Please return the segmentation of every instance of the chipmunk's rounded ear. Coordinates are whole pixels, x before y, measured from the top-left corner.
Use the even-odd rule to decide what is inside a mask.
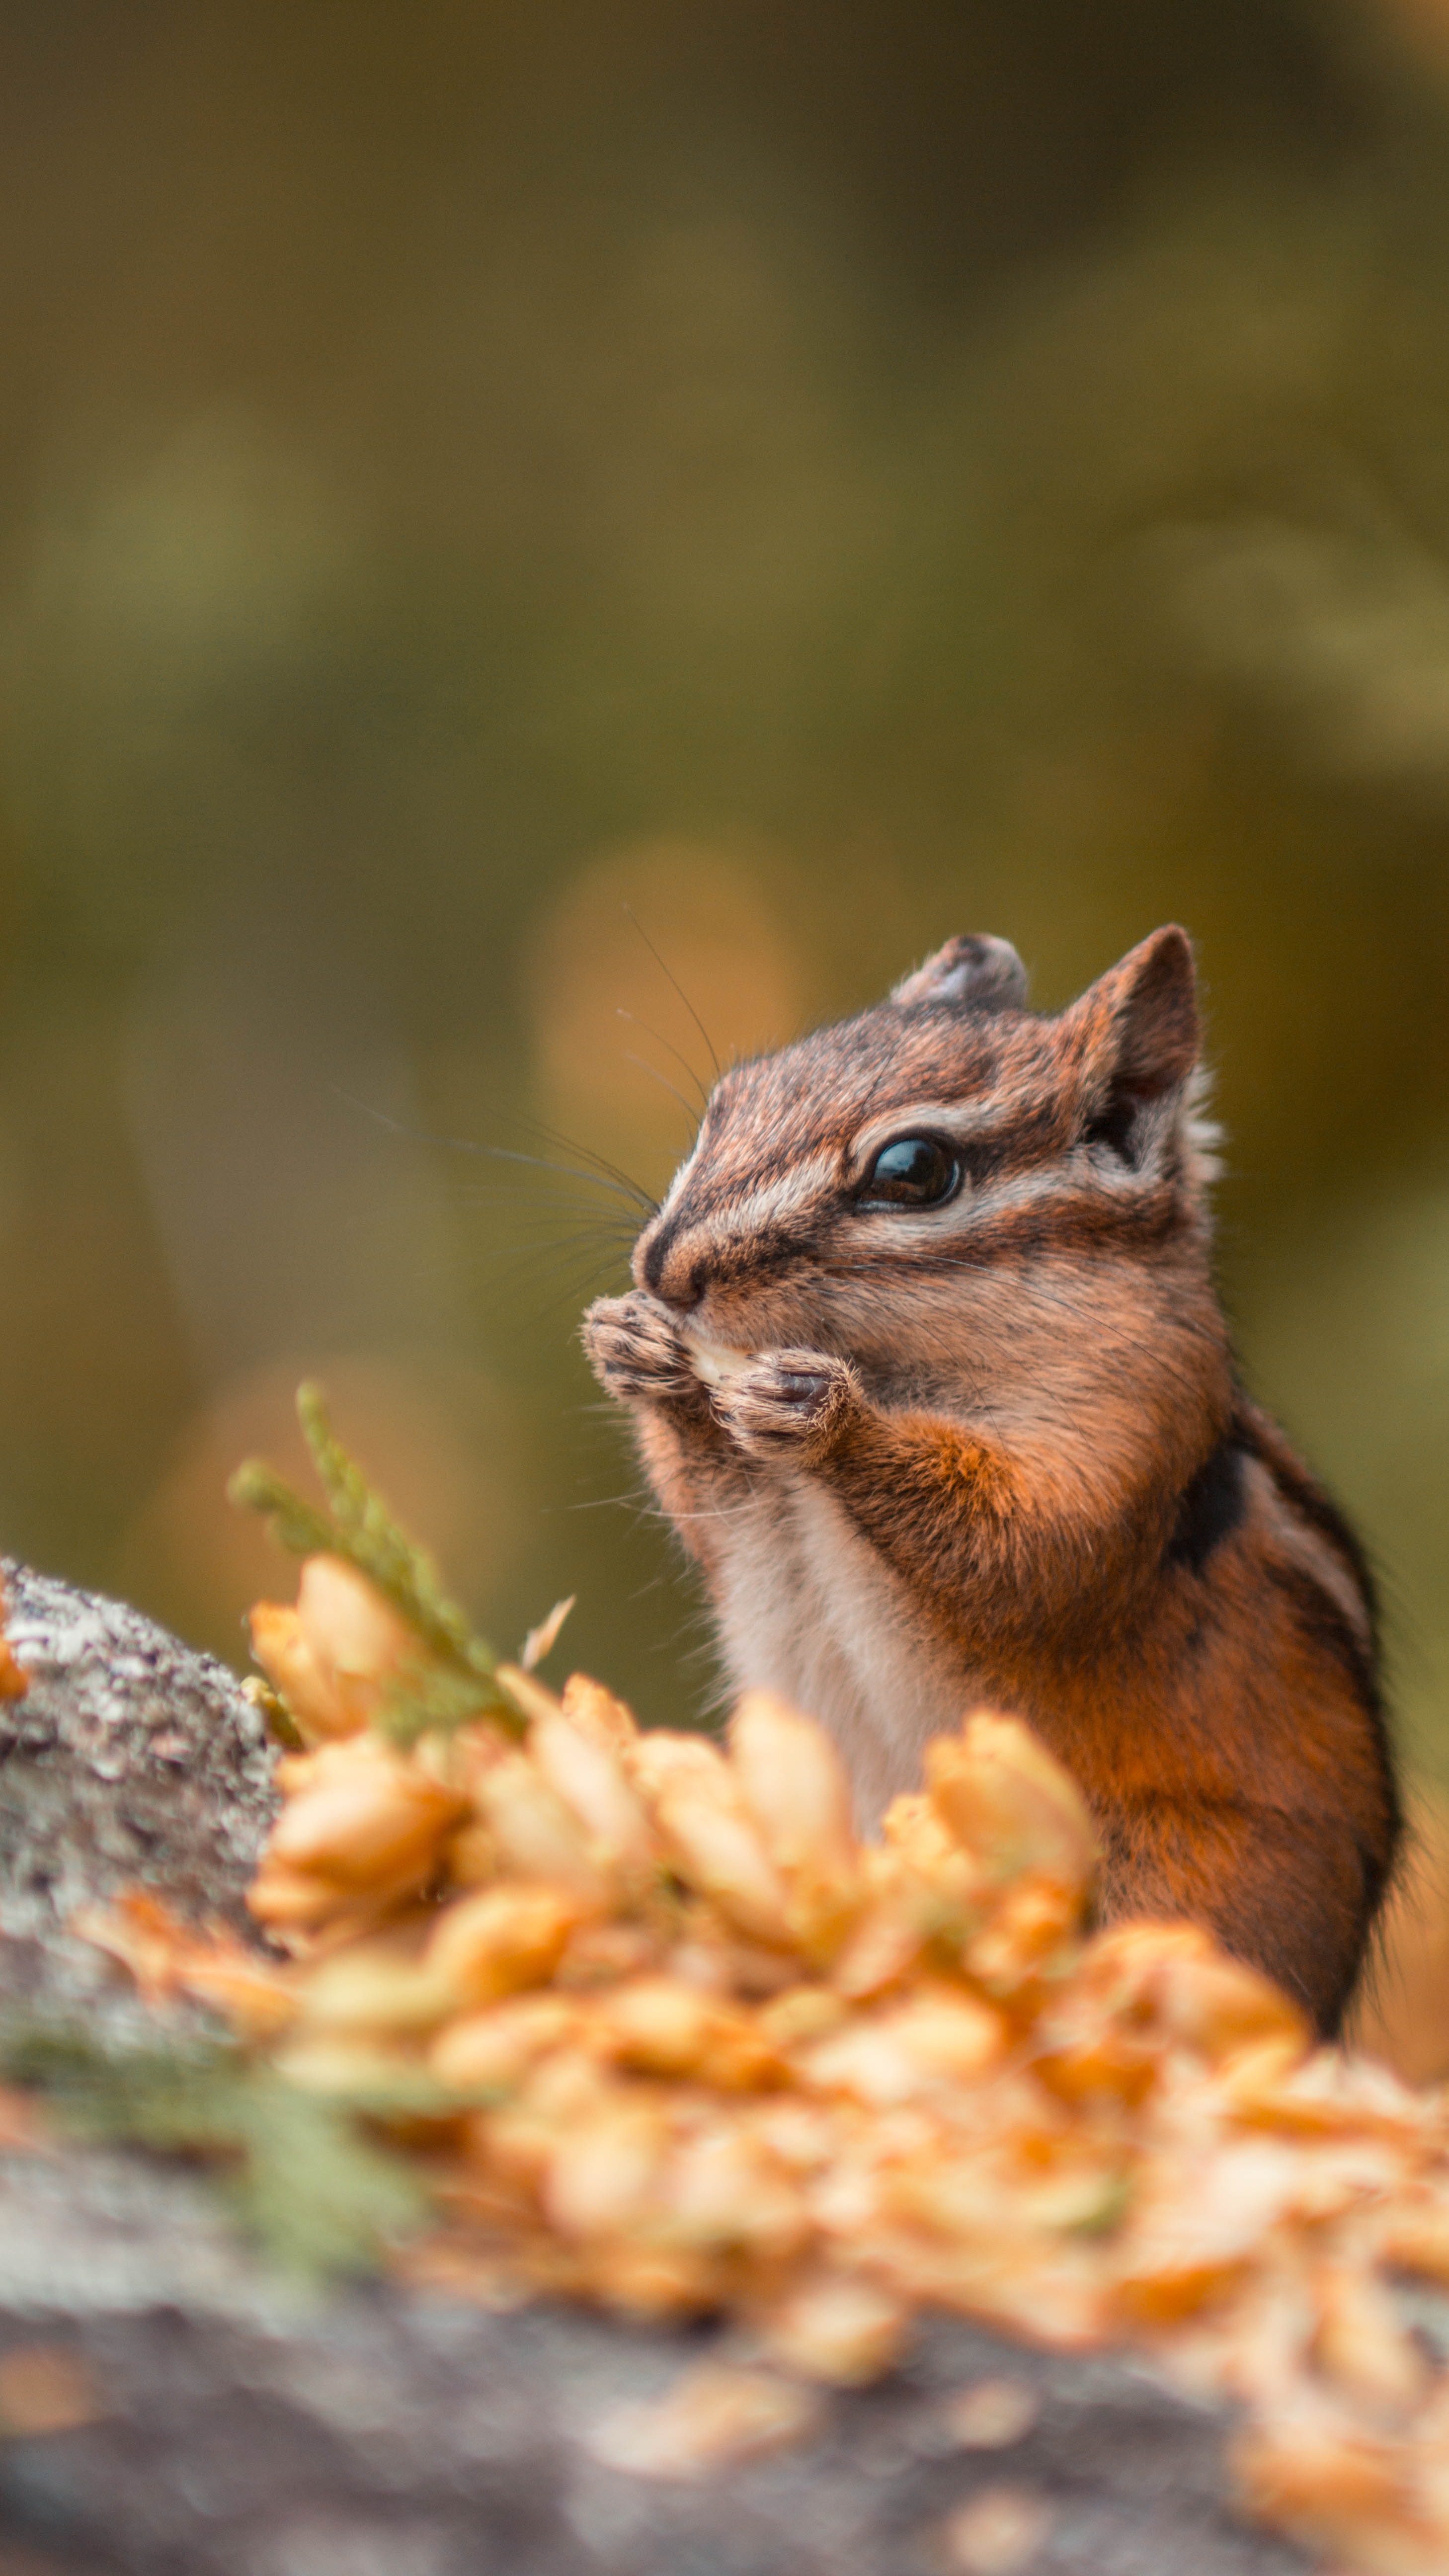
[[[1186,933],[1174,924],[1156,930],[1088,989],[1074,1009],[1088,1019],[1090,1055],[1105,1059],[1113,1089],[1141,1103],[1158,1098],[1184,1082],[1197,1062],[1201,1040],[1193,951]]]
[[[995,1010],[1023,1008],[1027,994],[1027,974],[1013,946],[1002,938],[981,934],[966,934],[949,940],[939,951],[894,987],[890,998],[899,1005],[948,1004]]]

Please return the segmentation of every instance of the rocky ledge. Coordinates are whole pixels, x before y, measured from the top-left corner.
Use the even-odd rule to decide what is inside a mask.
[[[0,2160],[0,2576],[568,2576],[1092,2576],[1284,2576],[1308,2562],[1235,2517],[1223,2458],[1227,2426],[1127,2360],[1046,2356],[944,2320],[924,2329],[906,2365],[873,2389],[825,2397],[808,2436],[753,2464],[679,2484],[619,2466],[621,2409],[658,2397],[729,2338],[629,2330],[583,2312],[538,2308],[503,2315],[377,2283],[310,2300],[268,2273],[194,2174],[157,2158],[68,2148]],[[127,1608],[9,1566],[10,1639],[32,1682],[25,1699],[0,1705],[0,1972],[8,2002],[83,2020],[113,2043],[141,2033],[145,2018],[115,1971],[68,1926],[78,1907],[140,1882],[192,1916],[235,1918],[270,1811],[269,1757],[260,1722],[232,1675]]]

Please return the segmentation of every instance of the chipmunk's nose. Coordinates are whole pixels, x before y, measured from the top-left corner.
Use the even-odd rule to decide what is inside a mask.
[[[655,1222],[640,1238],[634,1252],[633,1269],[636,1283],[670,1306],[685,1312],[699,1303],[703,1286],[703,1262],[690,1251],[687,1232],[676,1219]]]

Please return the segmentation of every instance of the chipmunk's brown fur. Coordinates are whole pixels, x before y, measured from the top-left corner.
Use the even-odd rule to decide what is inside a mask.
[[[1182,931],[1160,930],[1055,1019],[1029,1012],[1015,954],[1000,940],[956,939],[876,1009],[725,1074],[710,1099],[697,1144],[635,1248],[635,1293],[591,1308],[584,1339],[601,1383],[630,1406],[654,1490],[708,1577],[731,1681],[780,1688],[830,1723],[852,1768],[864,1814],[918,1779],[923,1741],[984,1700],[1028,1717],[1078,1779],[1099,1821],[1107,1914],[1165,1913],[1198,1919],[1295,1993],[1325,2032],[1341,2017],[1395,1849],[1399,1816],[1378,1698],[1372,1591],[1356,1541],[1275,1428],[1240,1392],[1212,1279],[1192,953]],[[905,1157],[912,1173],[957,1169],[955,1192],[927,1205],[875,1196]],[[703,1345],[750,1356],[710,1388],[696,1371]]]

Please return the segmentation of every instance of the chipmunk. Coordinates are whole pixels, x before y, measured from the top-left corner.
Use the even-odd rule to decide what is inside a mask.
[[[593,1303],[582,1326],[587,1356],[606,1391],[629,1407],[653,1490],[707,1578],[729,1681],[779,1690],[828,1724],[850,1767],[864,1820],[919,1779],[924,1742],[985,1702],[1027,1718],[1080,1784],[1100,1832],[1102,1917],[1187,1916],[1287,1988],[1325,2035],[1338,2028],[1397,1846],[1399,1811],[1380,1701],[1373,1587],[1353,1532],[1239,1381],[1212,1277],[1207,1189],[1213,1169],[1190,941],[1170,926],[1152,934],[1057,1017],[1033,1013],[1016,951],[995,937],[955,937],[877,1007],[725,1073],[710,1096],[696,1143],[633,1251],[634,1293]]]

